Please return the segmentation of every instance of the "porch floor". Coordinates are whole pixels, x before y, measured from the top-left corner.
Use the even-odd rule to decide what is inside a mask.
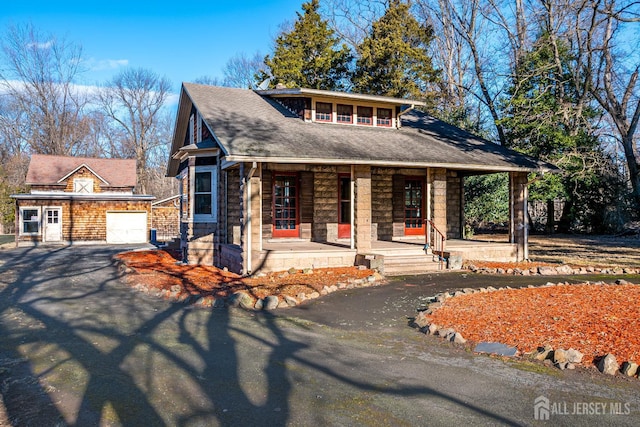
[[[256,271],[280,271],[292,268],[312,268],[350,266],[354,265],[357,250],[350,248],[348,240],[331,243],[313,242],[301,239],[274,239],[264,241],[260,255],[260,265]],[[380,240],[372,241],[370,254],[382,255],[384,259],[384,270],[386,275],[401,274],[415,274],[439,269],[438,258],[424,252],[424,236],[413,238],[406,238],[390,241],[384,241]],[[511,243],[480,240],[472,240],[452,239],[445,242],[445,253],[454,253],[461,256],[463,260],[487,260],[505,262],[516,260],[517,251],[516,245]]]

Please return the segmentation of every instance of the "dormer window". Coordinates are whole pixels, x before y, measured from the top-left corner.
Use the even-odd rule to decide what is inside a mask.
[[[332,122],[332,103],[316,102],[316,108],[315,117],[316,121],[328,122]]]
[[[349,105],[337,104],[337,123],[353,123],[353,106]]]
[[[73,181],[73,191],[76,193],[86,194],[93,193],[93,179],[89,178],[75,178]]]
[[[368,107],[358,106],[357,109],[357,124],[362,125],[372,125],[373,123],[373,109],[372,107]]]
[[[392,123],[392,111],[391,109],[383,108],[377,108],[377,126],[386,127],[391,127]]]

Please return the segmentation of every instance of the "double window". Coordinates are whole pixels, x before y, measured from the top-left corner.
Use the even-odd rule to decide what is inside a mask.
[[[39,234],[40,230],[40,209],[36,207],[25,207],[20,209],[20,235],[35,235]]]

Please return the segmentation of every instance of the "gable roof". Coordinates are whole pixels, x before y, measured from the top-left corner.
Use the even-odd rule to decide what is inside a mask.
[[[136,163],[135,159],[114,159],[61,156],[32,154],[26,178],[26,184],[33,185],[54,185],[59,184],[84,165],[95,175],[101,180],[111,187],[135,187],[137,181],[136,172]]]
[[[172,154],[179,150],[185,139],[189,114],[193,105],[197,109],[228,161],[254,161],[292,163],[361,164],[412,167],[444,167],[452,169],[492,172],[505,171],[557,171],[555,166],[518,153],[445,123],[420,111],[412,110],[401,116],[402,128],[389,128],[305,122],[269,96],[250,90],[183,83],[172,149]],[[172,159],[169,164],[168,174],[173,177],[177,172],[178,160]]]

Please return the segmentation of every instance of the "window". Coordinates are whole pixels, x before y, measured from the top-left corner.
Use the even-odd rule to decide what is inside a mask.
[[[337,122],[340,123],[352,123],[353,107],[350,105],[344,105],[338,104],[337,107]]]
[[[332,103],[316,102],[316,110],[315,117],[316,121],[332,122]]]
[[[377,126],[379,126],[390,127],[392,123],[392,113],[391,109],[383,108],[378,108],[377,111]]]
[[[357,124],[364,125],[372,125],[373,112],[373,108],[371,107],[366,107],[358,106],[357,109]]]
[[[213,166],[196,166],[194,172],[192,189],[193,211],[194,221],[199,222],[215,222],[217,217],[216,206],[216,187],[217,179],[216,168]]]
[[[40,220],[40,212],[39,208],[28,207],[30,208],[20,208],[20,235],[32,235],[39,234]]]
[[[73,181],[73,191],[76,193],[82,193],[86,194],[89,193],[93,193],[93,187],[94,181],[90,178],[75,178]]]

